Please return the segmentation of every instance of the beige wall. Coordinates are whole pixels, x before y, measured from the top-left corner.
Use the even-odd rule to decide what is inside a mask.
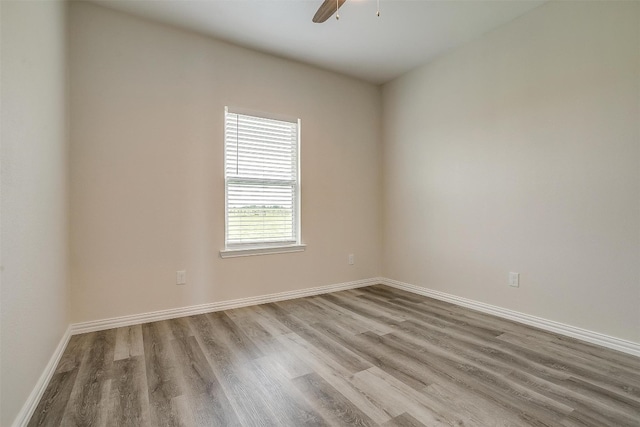
[[[386,85],[383,90],[384,161],[383,272],[387,277],[626,339],[640,343],[640,2],[552,2]],[[521,288],[507,287],[508,271],[521,273]]]
[[[2,0],[0,4],[1,22],[1,163],[1,265],[0,322],[1,342],[0,391],[0,425],[9,427],[30,394],[66,330],[69,322],[68,311],[67,143],[66,114],[66,5],[58,2],[15,2]]]
[[[380,272],[381,225],[380,220],[380,143],[381,89],[352,79],[90,5],[73,3],[70,12],[71,127],[72,321],[77,322],[333,284],[377,276]],[[301,118],[302,237],[308,248],[302,253],[220,259],[218,253],[224,244],[223,117],[226,105]],[[188,285],[175,286],[175,271],[186,268]],[[347,265],[348,253],[355,253],[356,265]]]

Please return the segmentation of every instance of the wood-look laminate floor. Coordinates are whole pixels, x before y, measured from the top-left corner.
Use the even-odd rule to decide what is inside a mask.
[[[435,300],[383,286],[372,287],[73,336],[29,426],[300,426],[304,425],[411,426],[465,425],[488,426],[640,426],[640,359]]]

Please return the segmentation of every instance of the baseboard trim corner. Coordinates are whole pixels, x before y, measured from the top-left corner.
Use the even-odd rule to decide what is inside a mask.
[[[71,331],[71,325],[67,328],[54,352],[29,396],[16,417],[12,425],[14,427],[22,427],[27,426],[37,407],[52,377],[72,334]]]
[[[382,277],[373,278],[335,284],[299,290],[289,291],[258,296],[197,305],[137,314],[86,322],[76,323],[70,325],[72,335],[133,325],[182,317],[232,309],[310,296],[373,285],[382,283]]]
[[[604,347],[640,357],[640,344],[600,333],[565,324],[504,308],[453,295],[423,287],[386,278],[379,278],[380,283],[392,287],[472,309],[521,323],[541,329],[574,338]]]

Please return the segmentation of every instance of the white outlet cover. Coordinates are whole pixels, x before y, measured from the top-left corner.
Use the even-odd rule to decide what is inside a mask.
[[[519,287],[519,273],[511,272],[509,274],[509,285],[513,287]]]
[[[176,284],[178,285],[182,285],[186,284],[186,270],[176,271]]]

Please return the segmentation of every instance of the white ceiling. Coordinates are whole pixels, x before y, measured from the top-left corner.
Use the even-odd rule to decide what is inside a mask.
[[[413,68],[427,62],[444,51],[473,39],[517,17],[542,4],[546,0],[380,0],[381,17],[376,17],[376,0],[348,0],[340,9],[340,21],[333,17],[321,24],[314,24],[311,19],[323,0],[89,0],[101,5],[142,17],[192,30],[240,45],[357,77],[375,83],[383,83],[401,75]]]

